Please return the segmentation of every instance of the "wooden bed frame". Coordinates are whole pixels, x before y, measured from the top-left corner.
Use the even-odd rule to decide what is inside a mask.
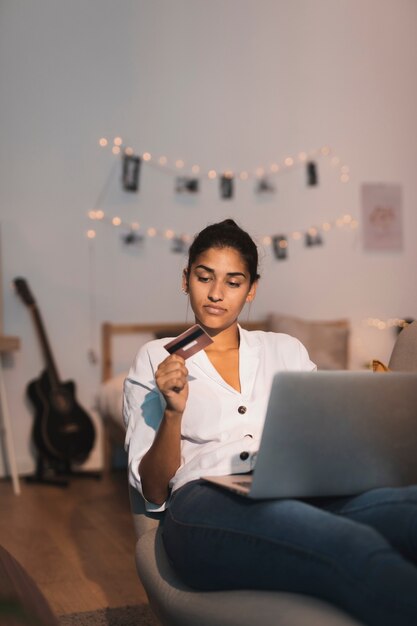
[[[108,322],[103,322],[101,332],[102,366],[102,382],[108,381],[114,375],[113,340],[116,336],[125,335],[146,333],[162,335],[169,337],[185,330],[191,326],[193,322],[138,324],[115,324]],[[104,419],[104,471],[109,472],[112,467],[112,461],[113,449],[115,446],[122,447],[124,442],[125,432],[121,425],[110,419]],[[266,330],[267,326],[266,320],[250,322],[241,322],[241,326],[248,330]]]
[[[160,335],[165,332],[167,337],[175,336],[175,333],[184,331],[192,325],[192,322],[140,324],[115,324],[105,321],[102,325],[101,343],[102,349],[102,381],[104,382],[110,379],[114,375],[113,368],[113,337],[122,335],[148,333]],[[240,322],[242,327],[248,330],[267,330],[267,320],[246,322]]]

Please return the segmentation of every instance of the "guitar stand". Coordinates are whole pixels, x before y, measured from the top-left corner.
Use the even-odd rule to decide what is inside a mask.
[[[99,472],[92,472],[80,470],[73,470],[71,466],[70,462],[64,462],[60,465],[47,465],[44,458],[39,454],[37,462],[35,473],[25,478],[26,482],[32,484],[42,484],[59,487],[68,487],[71,478],[92,478],[98,480],[102,478],[102,474]]]

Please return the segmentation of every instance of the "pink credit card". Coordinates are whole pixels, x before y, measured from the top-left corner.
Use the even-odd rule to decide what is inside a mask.
[[[186,359],[192,356],[212,343],[213,339],[206,333],[200,325],[196,324],[163,346],[171,354],[176,354]]]

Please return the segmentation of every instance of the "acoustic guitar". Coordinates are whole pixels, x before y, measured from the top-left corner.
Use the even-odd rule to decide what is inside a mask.
[[[27,387],[27,394],[35,409],[35,417],[33,427],[33,440],[39,454],[38,468],[39,473],[39,461],[42,468],[43,460],[48,462],[52,468],[70,470],[72,463],[80,463],[86,460],[94,444],[95,436],[94,425],[90,416],[78,403],[76,399],[76,388],[73,381],[61,382],[42,320],[34,298],[25,279],[20,277],[14,280],[17,292],[31,312],[42,351],[45,364],[45,369],[38,378],[30,382]]]

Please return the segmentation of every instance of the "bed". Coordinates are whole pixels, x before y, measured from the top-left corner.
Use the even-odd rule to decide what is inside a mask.
[[[123,447],[125,434],[122,413],[122,405],[123,383],[133,359],[141,345],[155,338],[174,337],[191,326],[193,322],[138,324],[106,323],[102,323],[101,336],[102,364],[101,383],[97,398],[97,407],[103,421],[105,446],[104,459],[105,470],[110,472],[115,449]],[[242,327],[251,330],[267,330],[287,333],[297,337],[307,348],[311,358],[317,365],[319,369],[347,369],[349,358],[349,343],[350,325],[347,319],[325,321],[317,320],[312,321],[292,316],[279,314],[270,314],[264,320],[241,322]]]

